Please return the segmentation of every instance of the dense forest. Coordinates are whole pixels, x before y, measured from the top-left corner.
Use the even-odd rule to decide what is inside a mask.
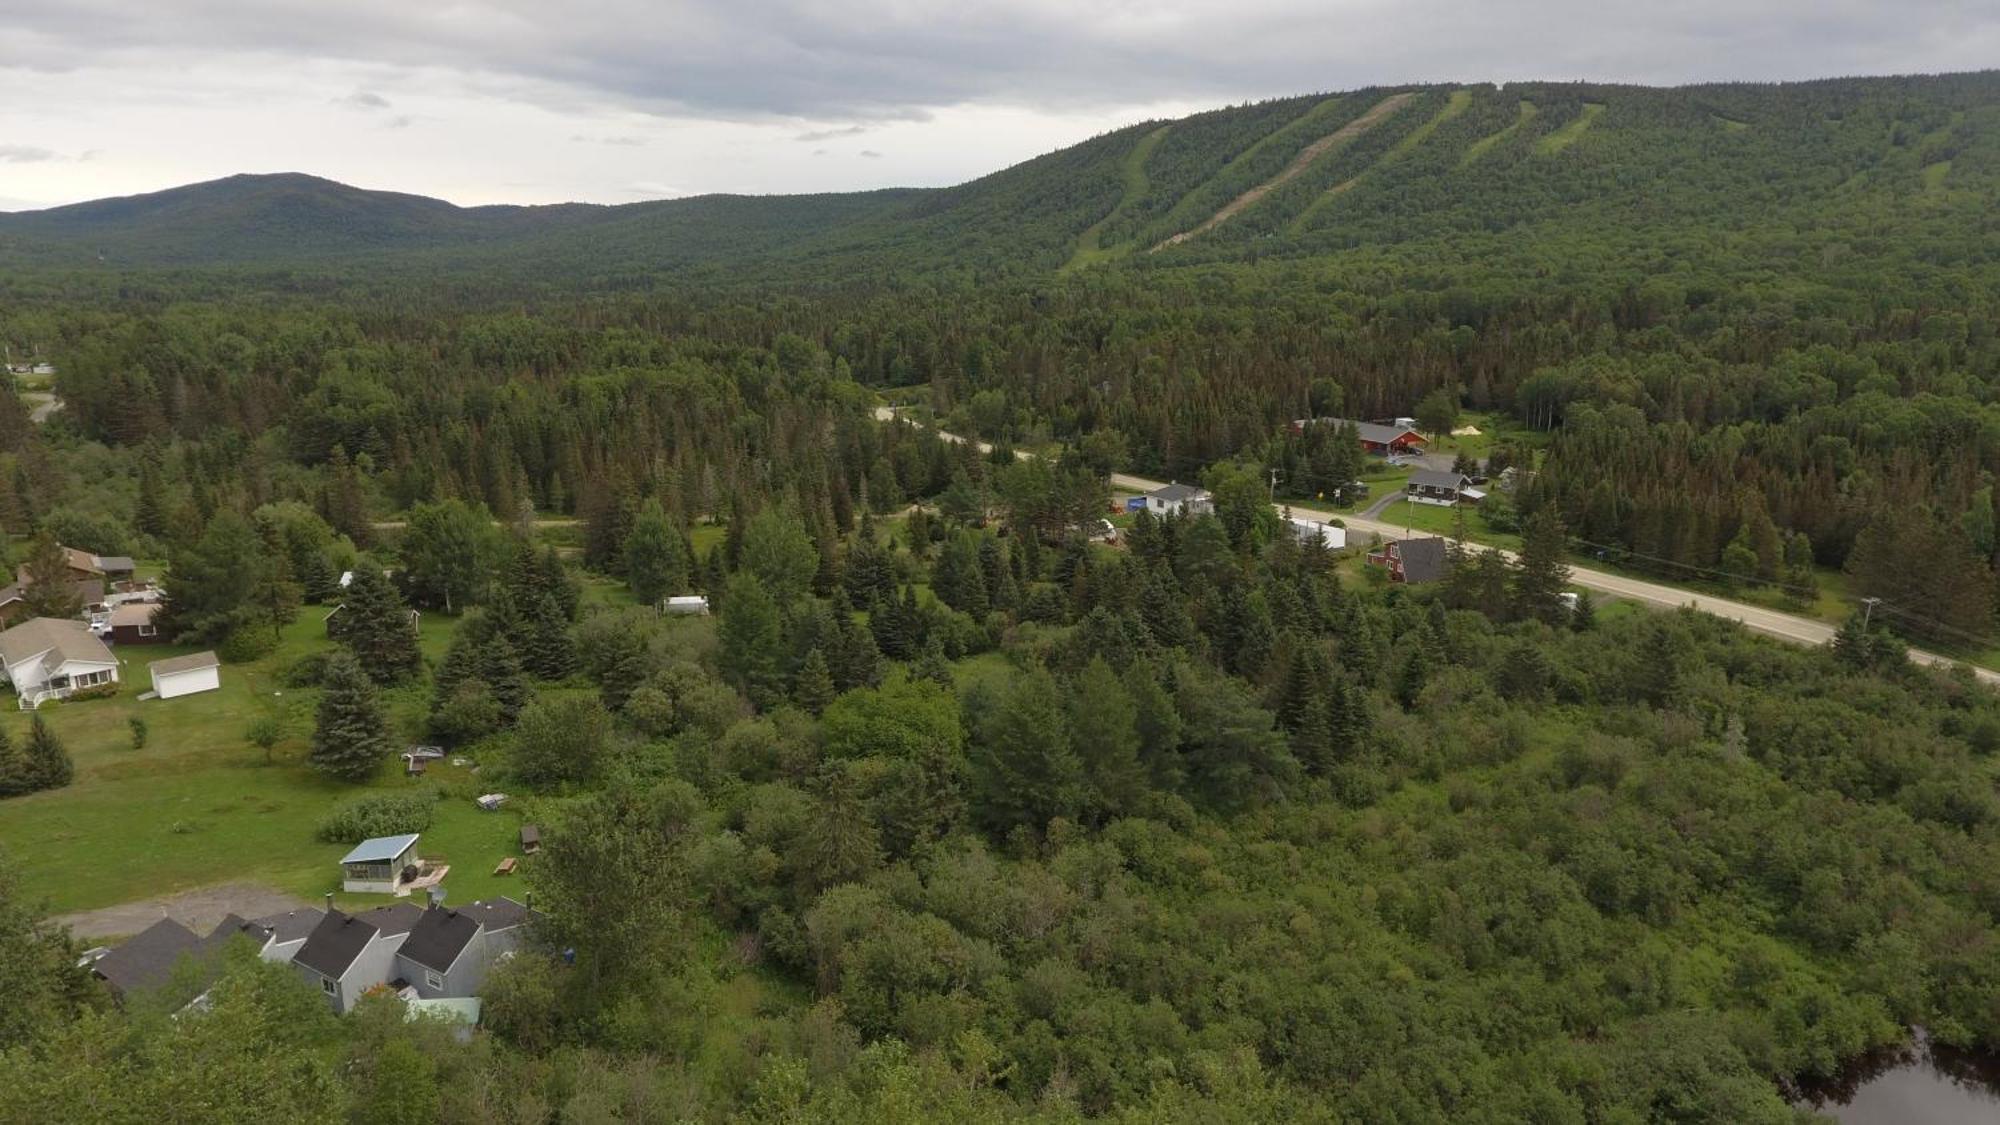
[[[33,574],[60,542],[163,564],[173,639],[264,662],[316,707],[311,747],[283,767],[374,795],[404,740],[437,740],[549,813],[547,849],[523,874],[547,922],[486,991],[483,1032],[466,1040],[379,1000],[338,1019],[290,974],[236,951],[197,1009],[192,985],[113,1006],[0,851],[0,1120],[606,1121],[611,1120],[1794,1120],[1793,1090],[1921,1027],[1942,1045],[2000,1050],[2000,700],[1965,674],[1910,667],[1894,633],[1967,649],[1993,647],[2000,541],[1999,74],[1667,89],[1546,84],[1375,89],[1281,100],[1131,127],[951,190],[541,209],[465,208],[294,177],[253,177],[0,220],[0,343],[56,369],[0,389],[0,524]],[[1518,563],[1456,544],[1447,581],[1410,588],[1290,535],[1271,505],[1271,468],[1301,497],[1346,483],[1358,458],[1297,417],[1458,413],[1507,419],[1522,484],[1485,502],[1522,540]],[[1784,647],[1712,618],[1562,602],[1568,559],[1586,557],[1675,577],[1809,589],[1831,570],[1877,607],[1825,651]],[[1114,547],[1087,538],[1117,470],[1205,483],[1214,515],[1131,522]],[[0,812],[65,801],[68,777],[9,788],[21,759],[1,729]],[[275,648],[301,603],[344,609],[308,659]],[[890,399],[993,452],[876,417]],[[415,606],[449,635],[428,655],[397,624]],[[700,592],[713,617],[663,618],[661,597]],[[38,722],[40,758],[67,761]]]

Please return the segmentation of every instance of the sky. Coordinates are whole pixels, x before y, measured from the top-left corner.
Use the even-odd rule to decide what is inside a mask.
[[[0,211],[155,190],[241,172],[295,171],[465,203],[623,202],[713,192],[808,192],[954,184],[1126,124],[1263,98],[1417,81],[1599,80],[1659,84],[1969,70],[2000,64],[2000,2],[1992,0],[961,0],[55,0],[0,0]]]

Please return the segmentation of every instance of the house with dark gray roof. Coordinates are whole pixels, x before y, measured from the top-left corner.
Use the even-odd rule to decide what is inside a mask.
[[[1449,568],[1448,543],[1443,538],[1429,537],[1387,541],[1368,555],[1368,563],[1386,567],[1392,581],[1419,584],[1442,580]]]
[[[203,938],[175,919],[164,918],[90,962],[91,972],[121,1001],[135,995],[151,992],[175,982],[185,963],[197,964],[182,981],[202,994],[221,972],[222,952],[230,940],[240,937],[248,940],[264,960],[283,960],[290,952],[274,943],[275,930],[261,921],[253,922],[232,914],[226,916]]]
[[[1190,516],[1211,513],[1213,509],[1213,497],[1208,491],[1197,486],[1172,482],[1147,494],[1145,499],[1147,510],[1157,516],[1186,514]]]
[[[336,1012],[348,1012],[369,989],[386,986],[409,998],[438,999],[476,997],[492,965],[518,949],[526,927],[537,915],[523,904],[502,898],[451,909],[436,901],[426,909],[404,902],[355,915],[330,910],[291,960],[303,977],[324,993]]]
[[[1418,469],[1408,479],[1405,486],[1405,495],[1409,502],[1439,506],[1455,506],[1462,502],[1477,503],[1485,498],[1486,493],[1474,487],[1470,477],[1458,472]]]

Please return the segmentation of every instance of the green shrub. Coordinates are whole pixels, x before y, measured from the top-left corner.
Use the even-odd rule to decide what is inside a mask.
[[[267,655],[277,647],[278,638],[269,628],[261,626],[238,628],[228,635],[217,649],[217,653],[225,663],[241,663],[253,661]]]
[[[308,688],[321,686],[328,651],[317,651],[302,657],[284,666],[278,673],[278,678],[283,686],[291,688]]]
[[[320,823],[317,834],[319,839],[330,843],[352,843],[367,838],[421,832],[430,826],[439,794],[435,789],[426,788],[414,791],[373,793],[355,797],[339,805]]]

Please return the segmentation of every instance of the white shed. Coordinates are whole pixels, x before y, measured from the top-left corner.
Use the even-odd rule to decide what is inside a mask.
[[[1289,520],[1292,530],[1302,543],[1309,543],[1316,539],[1320,539],[1329,550],[1340,550],[1346,546],[1346,528],[1316,521],[1302,517],[1292,516]]]
[[[683,596],[669,596],[662,604],[662,611],[670,615],[706,615],[710,612],[708,600],[704,595],[687,595]]]
[[[154,692],[163,700],[196,693],[219,689],[219,660],[213,651],[205,651],[184,656],[152,662],[148,666]]]

